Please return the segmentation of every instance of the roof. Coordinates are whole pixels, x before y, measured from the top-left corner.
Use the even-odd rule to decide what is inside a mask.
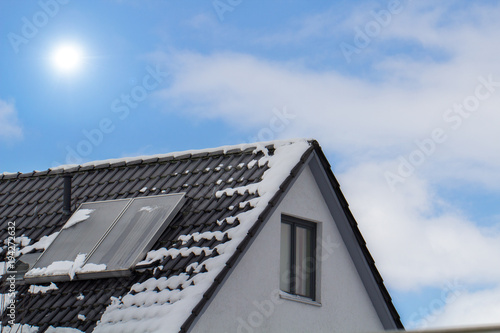
[[[185,193],[186,202],[143,261],[137,266],[130,276],[83,280],[64,281],[42,286],[19,285],[16,289],[16,322],[24,328],[34,326],[43,331],[51,327],[70,327],[89,332],[157,331],[168,332],[186,332],[261,226],[312,153],[316,152],[328,170],[332,184],[343,198],[327,162],[317,142],[313,140],[296,140],[249,144],[134,158],[119,159],[63,166],[41,172],[6,174],[0,175],[0,222],[2,226],[15,221],[18,254],[41,252],[48,247],[68,218],[62,214],[63,188],[63,175],[72,175],[72,203],[73,212],[80,203],[174,193]],[[397,326],[402,328],[401,322],[354,221],[351,226],[374,275],[378,285]],[[7,227],[0,229],[0,239],[7,239]],[[7,325],[9,319],[4,311],[1,324]],[[4,284],[0,293],[6,294],[8,287]],[[6,254],[6,244],[3,245],[2,257]]]

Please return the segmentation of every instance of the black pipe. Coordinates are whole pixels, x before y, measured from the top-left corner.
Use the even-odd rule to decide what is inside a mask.
[[[72,181],[72,176],[70,175],[65,175],[63,176],[64,182],[63,205],[63,215],[71,215],[71,201]]]

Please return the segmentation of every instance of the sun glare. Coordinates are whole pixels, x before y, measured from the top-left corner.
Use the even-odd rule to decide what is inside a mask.
[[[54,52],[52,56],[52,62],[55,68],[60,71],[67,73],[74,72],[79,69],[82,63],[83,59],[83,53],[81,49],[78,45],[72,44],[66,44],[58,47]]]

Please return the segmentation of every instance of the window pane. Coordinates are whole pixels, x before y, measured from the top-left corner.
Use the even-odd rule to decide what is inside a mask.
[[[309,229],[298,226],[296,228],[296,240],[295,263],[295,290],[296,294],[308,297],[312,297],[311,292],[311,283],[312,269],[314,269],[312,251],[312,231]]]
[[[281,226],[280,264],[280,289],[286,292],[291,292],[290,287],[290,280],[291,254],[291,225],[286,223],[282,223]]]

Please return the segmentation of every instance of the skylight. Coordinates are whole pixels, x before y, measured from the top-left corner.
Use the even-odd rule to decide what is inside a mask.
[[[63,227],[59,234],[30,270],[25,275],[25,279],[35,282],[60,281],[72,279],[84,279],[128,275],[135,266],[147,253],[181,208],[184,198],[184,194],[174,194],[95,202],[83,203],[74,213]]]

